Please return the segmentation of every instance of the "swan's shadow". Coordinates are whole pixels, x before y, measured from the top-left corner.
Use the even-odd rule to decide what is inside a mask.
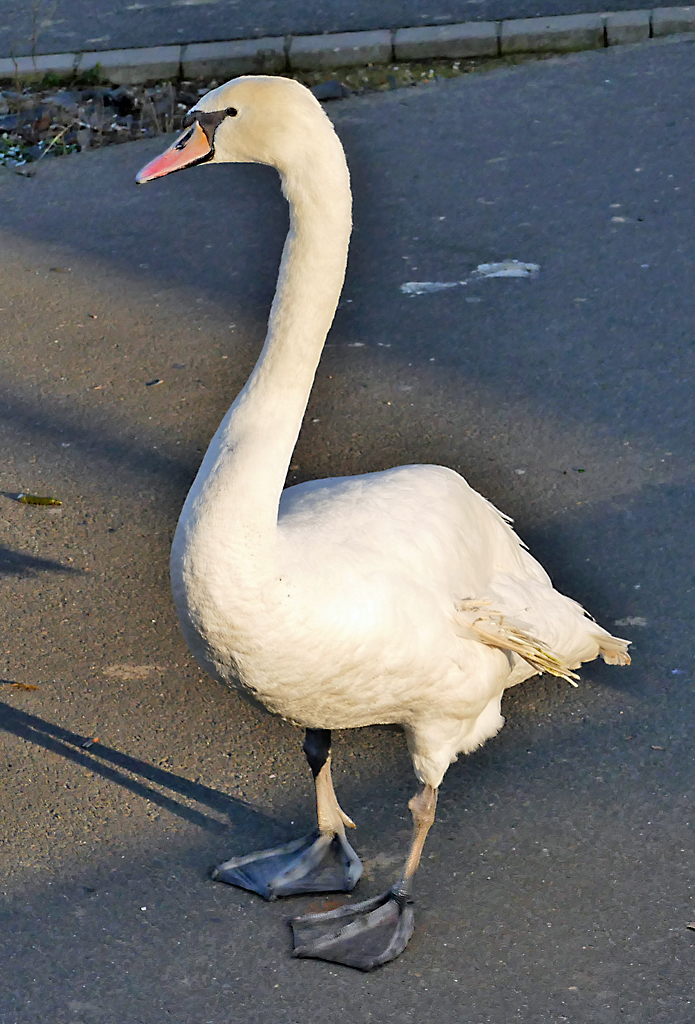
[[[37,572],[45,572],[75,574],[82,574],[82,570],[65,565],[59,562],[29,555],[4,547],[0,547],[0,576],[26,576],[33,575]]]
[[[156,787],[162,787],[205,806],[243,828],[266,818],[243,801],[127,754],[100,742],[78,734],[0,701],[0,728],[66,759],[199,827],[215,833],[226,833],[230,826],[218,818],[195,809],[159,791]]]

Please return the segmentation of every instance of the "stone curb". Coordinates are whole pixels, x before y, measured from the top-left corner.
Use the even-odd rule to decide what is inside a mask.
[[[98,66],[105,79],[111,82],[127,85],[143,82],[143,72],[147,79],[163,79],[179,77],[182,48],[178,45],[135,49],[137,48],[84,53],[76,56],[79,61],[77,68],[81,73],[94,69]]]
[[[232,75],[264,73],[271,74],[286,70],[287,60],[286,47],[284,38],[266,38],[184,45],[181,49],[181,74],[184,79],[203,77],[216,78],[224,78]]]
[[[634,11],[610,13],[605,16],[606,41],[608,46],[622,44],[629,44],[641,42],[650,39],[651,29],[651,12],[646,11]]]
[[[325,71],[342,67],[363,65],[371,63],[383,64],[391,61],[393,55],[392,34],[390,30],[355,32],[314,36],[291,36],[288,51],[288,69],[300,71]]]
[[[499,24],[495,22],[479,22],[437,26],[400,29],[395,32],[394,41],[394,60],[411,60],[430,59],[434,56],[453,59],[477,56],[496,56],[499,52]]]
[[[284,71],[333,71],[342,68],[409,60],[452,59],[544,52],[566,52],[600,48],[682,33],[695,32],[695,5],[643,10],[455,24],[438,26],[306,36],[273,37],[203,43],[0,59],[0,81],[36,79],[50,72],[65,77],[99,67],[104,79],[115,84],[135,84],[159,79],[208,77],[227,78],[250,73],[280,73]]]
[[[576,15],[526,19],[501,22],[500,51],[502,55],[549,51],[566,52],[601,48],[605,46],[605,35],[602,15],[597,14]]]

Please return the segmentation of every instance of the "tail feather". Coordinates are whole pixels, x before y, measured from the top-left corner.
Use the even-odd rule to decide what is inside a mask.
[[[479,640],[486,645],[516,653],[540,673],[545,672],[565,680],[573,686],[577,686],[578,676],[562,658],[554,653],[545,643],[524,630],[509,622],[505,622],[502,615],[477,620],[468,624],[475,632]]]
[[[605,663],[619,665],[630,665],[631,659],[628,650],[630,641],[624,639],[618,638],[606,633],[597,634],[592,634],[596,640],[599,646],[599,652]]]
[[[460,626],[471,632],[478,641],[492,647],[516,653],[538,672],[545,672],[565,680],[575,687],[579,676],[572,670],[580,665],[580,660],[591,660],[597,654],[587,652],[581,659],[571,664],[530,631],[527,622],[507,616],[492,606],[492,602],[486,599],[465,599],[457,602],[458,620]],[[607,664],[629,665],[631,661],[628,651],[630,641],[613,636],[595,624],[595,631],[585,631],[598,646],[598,653]],[[577,610],[580,614],[584,611],[577,605]]]

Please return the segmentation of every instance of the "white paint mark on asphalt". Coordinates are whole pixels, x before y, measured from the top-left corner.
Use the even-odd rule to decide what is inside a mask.
[[[466,284],[464,280],[454,282],[409,282],[403,283],[400,287],[401,293],[409,295],[418,295],[432,293]]]
[[[540,270],[540,265],[533,263],[528,263],[513,259],[499,262],[481,264],[465,279],[460,281],[446,282],[437,281],[421,282],[410,281],[400,285],[400,290],[403,294],[412,296],[433,293],[459,286],[464,286],[475,281],[488,278],[533,278],[537,276]]]
[[[479,265],[469,279],[486,278],[533,278],[540,272],[540,265],[533,263],[527,263],[516,260],[507,260],[497,263],[488,263]]]

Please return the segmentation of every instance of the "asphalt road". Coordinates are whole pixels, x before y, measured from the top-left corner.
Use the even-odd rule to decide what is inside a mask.
[[[695,1006],[693,864],[693,531],[695,253],[692,44],[681,42],[578,55],[414,89],[345,100],[330,107],[353,170],[356,226],[344,298],[322,362],[293,465],[292,480],[429,460],[454,467],[508,514],[561,589],[584,603],[600,622],[635,641],[631,669],[586,665],[577,691],[554,679],[533,680],[504,700],[508,724],[498,737],[448,772],[418,882],[417,929],[405,955],[372,976],[291,957],[287,915],[333,902],[303,897],[272,903],[208,880],[207,869],[221,858],[300,835],[312,826],[312,796],[298,730],[252,708],[198,672],[180,639],[168,590],[167,553],[178,512],[208,439],[257,354],[287,219],[274,171],[254,166],[204,167],[136,189],[133,174],[162,146],[158,139],[43,163],[35,179],[0,176],[0,294],[5,362],[0,388],[3,473],[0,514],[4,633],[0,720],[4,769],[0,1024],[324,1024],[329,1021],[429,1024],[692,1024]],[[360,826],[353,841],[368,870],[357,891],[365,898],[389,885],[410,834],[407,799],[416,786],[399,731],[368,729],[336,736],[335,775],[339,800]],[[431,295],[403,296],[398,287],[407,280],[460,280],[479,263],[508,258],[540,263],[537,280],[488,280]],[[56,511],[17,504],[18,491],[55,495],[65,503]]]
[[[258,0],[248,4],[237,0],[175,0],[133,3],[128,0],[111,0],[97,4],[89,0],[0,0],[0,56],[106,49],[292,34],[309,34],[528,17],[601,11],[607,6],[599,0],[439,0],[435,4],[418,0],[352,0],[348,5],[332,0]],[[611,0],[610,10],[650,9],[655,5],[651,0]]]

